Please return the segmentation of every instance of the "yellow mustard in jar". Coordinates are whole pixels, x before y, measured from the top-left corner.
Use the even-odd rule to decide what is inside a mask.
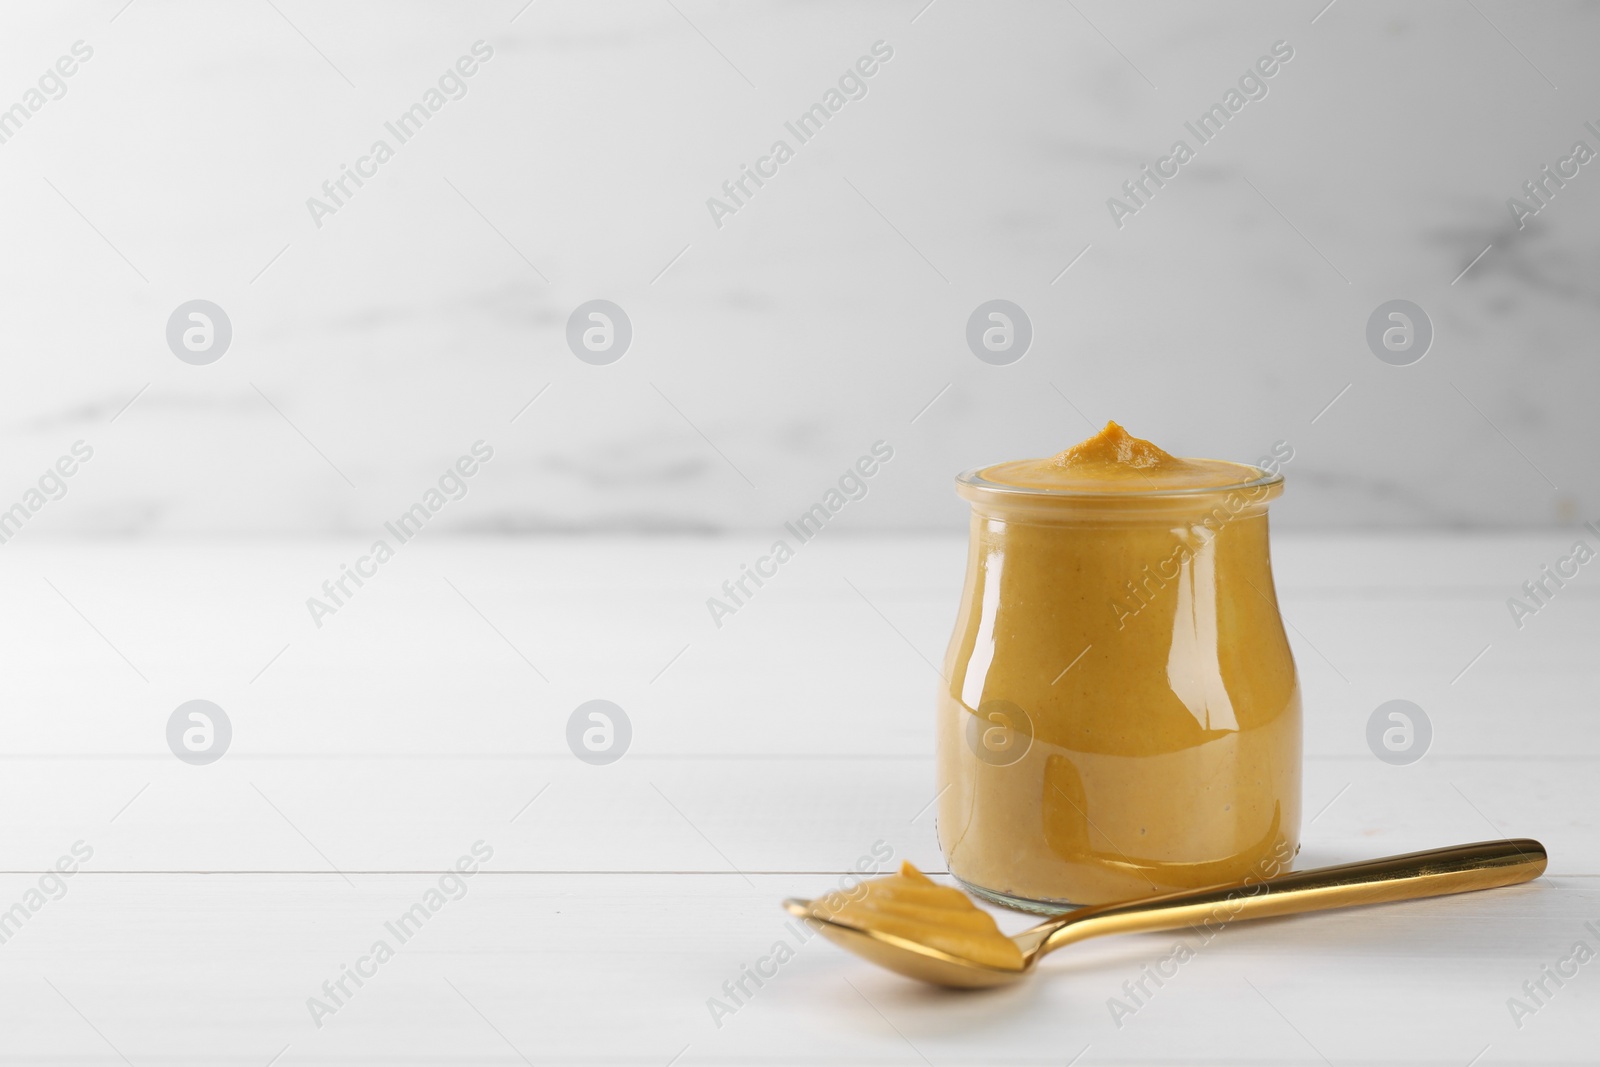
[[[951,873],[971,890],[996,902],[1046,911],[1279,873],[1298,848],[1301,768],[1301,703],[1295,667],[1278,610],[1269,557],[1266,506],[1283,491],[1278,467],[1294,455],[1281,441],[1258,465],[1178,458],[1108,422],[1103,432],[1053,457],[999,464],[960,475],[957,490],[972,506],[969,557],[959,616],[945,659],[938,711],[938,833]]]

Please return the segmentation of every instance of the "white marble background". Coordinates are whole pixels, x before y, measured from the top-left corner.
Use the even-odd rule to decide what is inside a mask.
[[[490,2],[441,4],[100,0],[0,8],[0,107],[11,105],[79,39],[94,57],[1,148],[0,508],[81,438],[95,456],[19,536],[366,533],[407,506],[477,438],[493,443],[496,458],[437,524],[454,531],[766,530],[810,504],[875,439],[891,440],[897,455],[840,522],[855,530],[960,529],[949,477],[964,466],[1057,450],[1109,416],[1179,452],[1250,460],[1281,438],[1297,449],[1277,521],[1293,527],[1540,527],[1599,517],[1596,344],[1600,162],[1584,168],[1522,232],[1504,202],[1600,120],[1600,7],[1576,3],[977,3]],[[1105,202],[1279,39],[1296,55],[1217,140],[1119,231]],[[717,229],[706,201],[881,38],[895,57],[744,209]],[[495,58],[335,216],[314,227],[306,201],[480,38]],[[598,296],[618,302],[634,321],[633,348],[614,366],[589,367],[567,352],[562,327],[575,305]],[[1410,368],[1383,365],[1364,344],[1367,315],[1396,296],[1421,303],[1438,330],[1431,352]],[[1008,368],[980,364],[963,341],[969,312],[993,296],[1022,304],[1037,330],[1028,356]],[[229,353],[206,368],[179,363],[163,340],[172,308],[199,296],[225,307],[236,331]]]

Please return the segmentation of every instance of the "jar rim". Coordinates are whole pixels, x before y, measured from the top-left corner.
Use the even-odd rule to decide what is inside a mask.
[[[982,493],[1015,500],[1052,500],[1067,503],[1109,503],[1142,500],[1191,500],[1249,490],[1269,489],[1284,484],[1282,472],[1271,472],[1251,464],[1236,464],[1257,473],[1257,477],[1217,486],[1212,486],[1106,492],[1019,486],[990,480],[982,476],[983,472],[993,468],[995,463],[962,471],[955,480],[958,487],[969,487]]]

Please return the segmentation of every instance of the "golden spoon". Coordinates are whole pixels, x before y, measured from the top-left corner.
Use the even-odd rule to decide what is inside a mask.
[[[1016,983],[1032,971],[1041,957],[1070,943],[1106,934],[1140,932],[1224,924],[1228,922],[1459,893],[1521,883],[1539,876],[1548,865],[1545,847],[1531,839],[1510,839],[1456,846],[1163,895],[1117,903],[1084,907],[1030,928],[1011,939],[1022,952],[1022,967],[1012,969],[981,963],[903,937],[839,921],[818,901],[787,899],[783,906],[836,944],[902,975],[949,988],[982,988]]]

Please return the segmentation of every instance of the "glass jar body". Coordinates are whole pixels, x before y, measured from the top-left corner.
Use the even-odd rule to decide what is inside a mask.
[[[1275,495],[1281,481],[1256,501],[1204,510],[1204,498],[1141,514],[1014,509],[974,495],[970,550],[959,617],[946,655],[938,709],[938,829],[949,870],[965,885],[990,899],[1045,911],[1283,873],[1298,847],[1301,779],[1301,702],[1295,668],[1279,614],[1270,566],[1265,498]]]

